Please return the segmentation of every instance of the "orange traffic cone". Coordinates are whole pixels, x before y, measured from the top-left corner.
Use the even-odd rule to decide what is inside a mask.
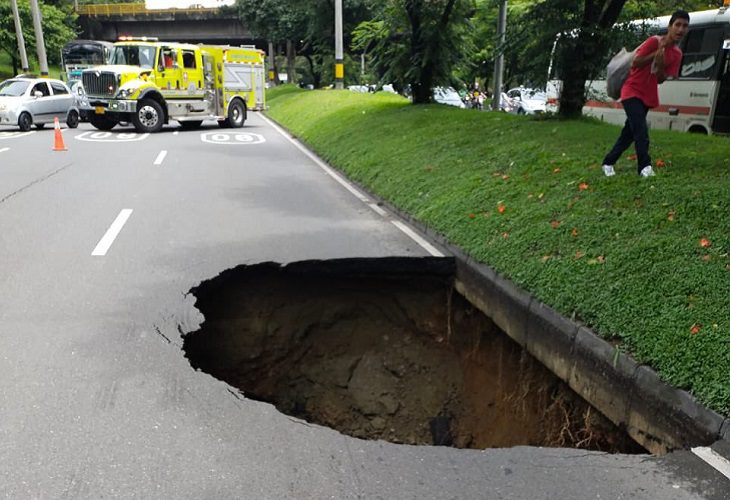
[[[67,151],[62,135],[58,118],[54,118],[55,136],[53,151]]]

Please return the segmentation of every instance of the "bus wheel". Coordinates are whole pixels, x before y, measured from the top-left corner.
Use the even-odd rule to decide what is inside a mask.
[[[233,128],[238,128],[242,127],[245,121],[246,117],[246,109],[244,105],[240,100],[236,99],[229,104],[227,121],[229,126]]]
[[[164,116],[162,108],[156,101],[149,99],[144,99],[139,102],[137,112],[132,117],[132,121],[137,131],[143,133],[154,133],[159,131],[163,125]]]
[[[92,115],[89,120],[92,125],[99,130],[107,131],[112,129],[117,123],[111,119],[103,116]]]

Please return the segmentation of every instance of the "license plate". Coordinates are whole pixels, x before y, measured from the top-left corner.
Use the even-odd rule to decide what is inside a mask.
[[[103,106],[96,106],[95,109],[95,114],[104,114],[106,110]]]

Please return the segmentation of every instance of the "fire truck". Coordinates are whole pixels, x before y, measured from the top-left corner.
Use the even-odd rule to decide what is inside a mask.
[[[241,47],[183,44],[144,39],[115,42],[110,58],[110,64],[87,69],[82,72],[82,82],[90,104],[81,114],[97,129],[110,130],[118,124],[131,122],[139,133],[156,133],[167,123],[174,120],[186,129],[199,127],[204,120],[217,120],[221,127],[242,127],[246,119],[248,110],[262,110],[265,106],[265,77],[264,52],[252,46]]]

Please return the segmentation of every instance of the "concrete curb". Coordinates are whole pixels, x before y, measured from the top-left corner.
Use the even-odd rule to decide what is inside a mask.
[[[427,226],[374,194],[366,187],[348,178],[350,182],[381,206],[405,221],[456,259],[455,289],[495,322],[494,323],[587,401],[649,451],[656,454],[663,454],[670,450],[700,446],[708,446],[720,439],[724,445],[730,444],[730,420],[703,406],[687,392],[663,382],[651,368],[641,365],[588,329],[563,316],[498,274],[489,266],[477,261]]]

